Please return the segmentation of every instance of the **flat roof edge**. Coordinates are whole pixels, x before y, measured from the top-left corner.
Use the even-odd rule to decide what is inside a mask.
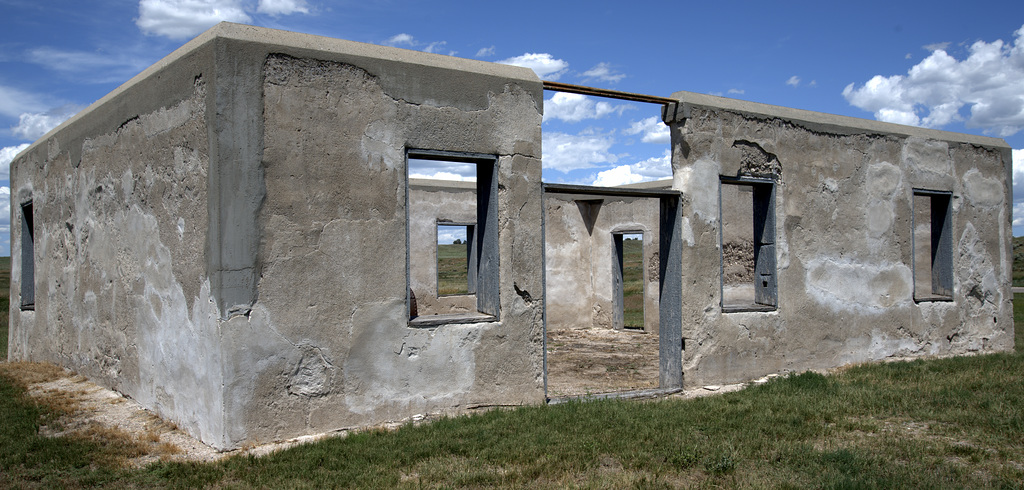
[[[221,22],[199,36],[208,34],[220,38],[268,45],[274,47],[289,48],[315,52],[335,53],[387,60],[393,62],[414,64],[508,78],[541,85],[542,81],[533,70],[523,67],[492,62],[425,52],[389,46],[372,44],[312,34],[227,22]]]
[[[680,101],[673,114],[666,114],[664,120],[669,121],[689,117],[691,107],[718,109],[761,117],[782,119],[797,123],[809,129],[841,134],[862,133],[890,134],[917,137],[1000,148],[1012,148],[1001,138],[981,136],[942,130],[918,127],[792,108],[698,93],[683,91],[672,93],[672,98]]]
[[[14,157],[13,161],[30,152],[65,128],[88,116],[109,101],[118,97],[167,67],[212,43],[223,40],[267,45],[270,52],[280,49],[284,53],[299,51],[310,53],[322,52],[328,55],[332,53],[360,57],[375,58],[392,62],[405,63],[493,76],[535,85],[537,93],[542,93],[542,81],[533,70],[523,67],[416,51],[393,47],[376,45],[322,36],[226,22],[220,22],[185,43],[129,79],[31,143]]]

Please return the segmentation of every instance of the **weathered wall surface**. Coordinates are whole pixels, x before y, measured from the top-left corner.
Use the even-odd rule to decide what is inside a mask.
[[[262,169],[266,192],[258,216],[259,241],[257,299],[249,315],[232,315],[222,327],[225,337],[227,409],[234,416],[229,430],[231,443],[274,439],[401,418],[428,411],[542,401],[542,284],[540,224],[540,84],[529,71],[390,49],[373,60],[348,52],[349,42],[331,53],[265,48]],[[410,326],[408,314],[406,175],[406,148],[496,154],[500,235],[500,313],[497,321],[446,324],[429,328]],[[457,65],[432,67],[427,61]]]
[[[918,129],[747,103],[688,93],[676,93],[681,102],[676,112],[667,114],[673,133],[674,186],[684,193],[683,251],[684,371],[687,386],[740,381],[775,372],[827,368],[850,363],[902,357],[1007,350],[1013,346],[1010,282],[1009,151],[1001,140]],[[777,252],[778,306],[774,311],[723,313],[720,302],[719,178],[745,176],[771,177],[776,183],[775,245]],[[914,188],[952,192],[954,294],[951,301],[914,302],[911,206]]]
[[[593,328],[613,328],[613,233],[643,231],[644,254],[644,331],[657,334],[659,322],[658,308],[659,232],[659,200],[654,198],[576,196],[547,193],[545,197],[546,214],[545,220],[547,328],[551,330]]]
[[[409,274],[410,290],[415,293],[418,315],[476,313],[476,294],[437,296],[437,224],[442,223],[473,223],[477,222],[476,205],[476,183],[417,179],[410,179],[409,188]]]
[[[214,440],[223,430],[220,363],[216,308],[212,306],[206,268],[209,153],[207,107],[210,83],[199,75],[209,64],[209,51],[201,48],[169,64],[161,64],[126,85],[32,146],[12,163],[11,181],[14,191],[12,251],[21,259],[21,203],[31,200],[34,209],[35,309],[21,310],[21,260],[13,260],[10,360],[54,361],[128,395],[205,440]],[[152,77],[169,76],[171,82],[155,83]]]

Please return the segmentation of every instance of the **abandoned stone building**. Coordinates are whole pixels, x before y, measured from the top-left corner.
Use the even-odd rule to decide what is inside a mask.
[[[541,126],[545,85],[530,69],[233,24],[221,24],[202,34],[42,138],[16,157],[11,166],[12,269],[9,360],[53,361],[118,390],[218,449],[473,407],[543,403],[547,400],[547,335],[558,330],[628,331],[653,341],[651,386],[663,391],[750,380],[767,374],[894,358],[1001,351],[1012,348],[1010,149],[1002,140],[829,115],[684,92],[665,98],[660,114],[671,130],[672,180],[613,189],[543,183],[541,177]],[[438,233],[450,227],[464,235],[463,290],[449,295],[438,288]],[[471,167],[474,181],[442,184],[409,177],[410,160]],[[642,320],[624,323],[624,249],[637,251]]]

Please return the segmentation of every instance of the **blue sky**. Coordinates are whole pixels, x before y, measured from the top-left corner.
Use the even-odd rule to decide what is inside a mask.
[[[684,90],[816,111],[1002,137],[1014,148],[1024,149],[1024,1],[833,2],[458,2],[271,0],[206,0],[70,1],[0,0],[0,136],[0,255],[8,255],[9,202],[8,163],[20,149],[213,24],[224,20],[476,59],[530,66],[544,79],[661,96]],[[658,122],[659,106],[546,93],[544,131],[544,180],[551,182],[614,184],[668,177],[667,134]],[[1024,150],[1015,152],[1014,221],[1014,235],[1024,235]]]

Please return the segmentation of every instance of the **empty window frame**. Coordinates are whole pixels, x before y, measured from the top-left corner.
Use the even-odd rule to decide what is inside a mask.
[[[436,267],[437,296],[476,294],[476,274],[475,247],[471,246],[474,242],[475,228],[474,224],[437,223]]]
[[[724,312],[772,310],[778,306],[777,287],[775,237],[775,183],[767,179],[733,178],[722,177],[720,184],[720,230],[721,287],[722,307]]]
[[[645,285],[644,270],[644,241],[642,232],[615,232],[613,236],[613,262],[612,266],[613,300],[613,329],[629,329],[644,330],[644,319]]]
[[[29,310],[34,309],[34,227],[33,206],[31,200],[21,205],[21,259],[20,268],[21,272],[20,281],[20,307],[24,310]]]
[[[912,216],[913,233],[912,237],[914,288],[914,297],[916,301],[935,301],[952,300],[953,284],[953,271],[951,201],[951,192],[919,189],[913,189]]]
[[[435,238],[444,233],[443,226],[463,227],[466,231],[465,287],[465,293],[445,294],[435,287],[430,292],[412,280],[414,269],[424,266],[410,253],[408,266],[410,314],[410,325],[422,326],[469,321],[496,321],[499,313],[498,278],[498,195],[496,170],[497,158],[492,155],[429,150],[408,149],[407,154],[408,180],[421,179],[462,180],[460,187],[471,186],[475,197],[475,212],[469,221],[449,221],[440,216],[430,217],[430,225],[437,224],[437,236],[428,238],[435,251],[435,268],[441,256]],[[436,204],[417,202],[410,196],[408,203],[407,239],[411,250],[422,246],[422,238],[413,236],[410,231],[423,224],[413,221],[423,218],[422,214],[417,214],[419,207]],[[452,296],[457,305],[465,303],[464,294],[473,295],[468,311],[450,311],[443,308],[447,296]],[[432,302],[440,307],[432,309],[423,306]],[[436,210],[438,215],[444,214],[443,206]],[[435,276],[434,286],[439,286],[439,276]]]

